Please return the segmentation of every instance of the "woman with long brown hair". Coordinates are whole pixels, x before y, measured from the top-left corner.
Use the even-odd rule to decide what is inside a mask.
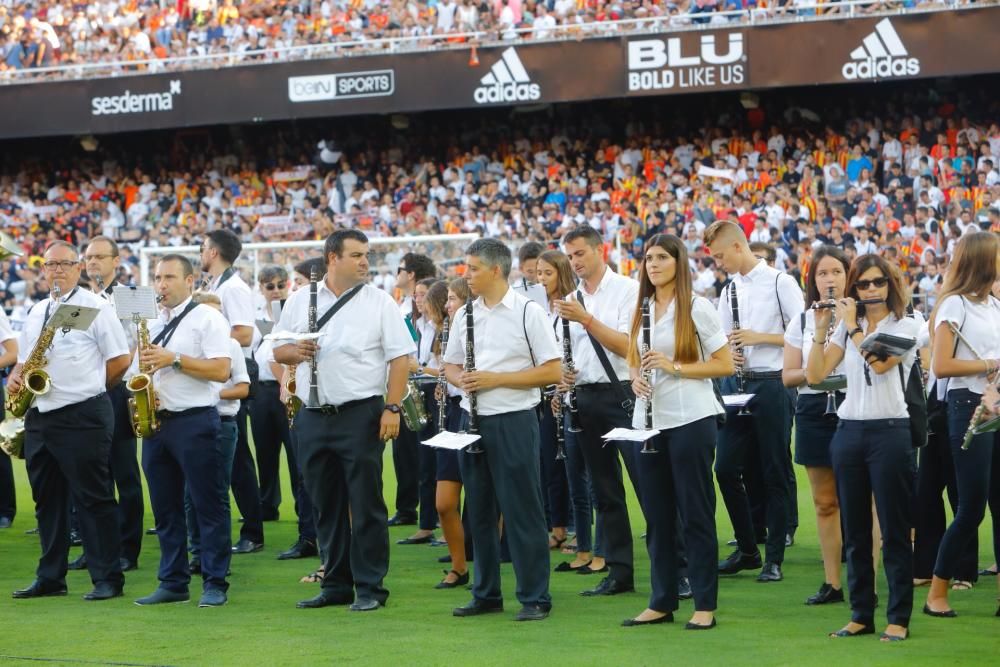
[[[881,637],[883,642],[907,640],[913,597],[911,528],[912,456],[909,414],[905,396],[905,382],[916,359],[915,341],[923,321],[906,315],[908,296],[897,269],[880,256],[868,254],[854,260],[848,275],[845,297],[836,301],[836,314],[831,307],[816,311],[814,337],[806,369],[806,379],[813,384],[828,376],[842,362],[847,381],[846,397],[838,409],[839,423],[831,445],[832,462],[837,483],[845,539],[852,618],[841,630],[831,633],[831,637],[851,637],[875,633],[875,569],[871,558],[873,521],[870,503],[874,494],[878,520],[883,532],[883,558],[889,590],[887,609],[888,624]],[[877,358],[860,350],[864,339],[877,332],[914,340],[914,346],[902,355]],[[829,325],[834,316],[840,321],[826,345]],[[858,299],[878,301],[858,305]]]
[[[1000,271],[1000,237],[990,232],[976,232],[962,236],[957,245],[938,301],[929,321],[932,338],[932,369],[936,377],[948,382],[947,395],[948,434],[958,493],[958,507],[954,519],[941,540],[930,588],[923,611],[933,617],[953,617],[957,615],[948,604],[949,584],[964,551],[977,534],[991,492],[1000,494],[1000,432],[984,433],[973,437],[966,448],[962,446],[973,413],[982,401],[987,385],[997,382],[1000,359],[1000,301],[990,293]],[[1000,517],[993,515],[994,550],[1000,549]]]
[[[660,431],[651,442],[657,453],[643,457],[639,470],[640,492],[647,521],[647,546],[650,558],[652,591],[648,608],[622,625],[633,626],[671,622],[678,605],[677,521],[680,517],[695,612],[685,627],[690,630],[708,629],[716,626],[718,541],[715,526],[715,489],[712,471],[719,416],[726,412],[715,396],[711,379],[726,377],[734,372],[733,358],[715,307],[704,297],[693,296],[688,255],[682,241],[672,234],[656,234],[646,244],[644,258],[640,268],[638,304],[632,320],[627,360],[637,401],[633,419],[634,428],[644,428],[646,409],[651,410],[652,426]],[[640,356],[642,302],[648,297],[651,326],[650,349]],[[653,371],[651,383],[643,379],[643,371]]]

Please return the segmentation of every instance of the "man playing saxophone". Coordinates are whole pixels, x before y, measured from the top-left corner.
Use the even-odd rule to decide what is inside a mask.
[[[31,370],[42,370],[51,381],[48,390],[35,396],[25,416],[25,454],[28,475],[36,505],[41,553],[34,583],[13,593],[14,599],[65,595],[69,539],[69,504],[74,503],[94,589],[83,597],[87,600],[102,600],[122,596],[124,582],[120,561],[120,532],[109,467],[109,461],[115,415],[106,389],[119,383],[130,361],[127,341],[111,305],[93,293],[77,288],[81,271],[80,254],[73,245],[55,240],[44,253],[44,270],[48,281],[64,295],[57,303],[51,298],[38,302],[28,315],[19,342],[19,361],[8,380],[8,389],[13,395],[23,390],[23,377]],[[86,330],[55,330],[50,343],[37,344],[49,318],[65,303],[99,309],[99,314]]]

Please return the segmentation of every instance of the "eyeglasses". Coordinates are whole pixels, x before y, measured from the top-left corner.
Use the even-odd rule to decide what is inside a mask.
[[[406,272],[407,270],[404,266],[400,266],[397,271],[397,273],[402,272]]]
[[[67,270],[67,271],[78,265],[79,261],[70,261],[45,261],[43,269],[54,271],[58,269]]]
[[[84,259],[89,260],[93,259],[96,260],[101,261],[114,257],[110,254],[93,254],[91,255],[86,255]]]
[[[858,280],[855,284],[858,290],[866,290],[872,287],[880,288],[885,287],[889,281],[888,277],[881,277],[869,280]]]

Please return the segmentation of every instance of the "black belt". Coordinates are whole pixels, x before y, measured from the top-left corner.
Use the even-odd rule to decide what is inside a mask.
[[[271,387],[269,386],[278,387],[280,384],[275,380],[259,380],[259,385],[264,386]]]
[[[596,391],[606,391],[614,389],[614,385],[610,382],[603,382],[601,383],[593,383],[578,385],[574,386],[576,390],[585,392]],[[623,381],[619,383],[623,386],[631,386],[630,382]]]
[[[236,416],[220,415],[220,420],[223,422],[236,422],[237,419]]]
[[[160,410],[156,412],[156,416],[161,419],[166,419],[166,420],[196,415],[205,412],[216,409],[213,406],[201,406],[192,408],[184,410],[178,411]]]
[[[59,412],[79,407],[83,404],[91,401],[100,399],[106,396],[108,392],[102,392],[98,394],[78,402],[66,405],[52,410],[44,414],[58,414]],[[31,410],[33,410],[37,413],[41,414],[36,407],[32,406]]]
[[[304,407],[309,410],[319,412],[327,416],[340,414],[348,410],[376,400],[381,400],[381,396],[376,395],[367,398],[349,401],[339,405],[323,405],[313,408]]]
[[[749,371],[744,371],[743,376],[745,380],[780,380],[782,377],[782,371],[778,370],[774,371],[755,371],[747,370]]]

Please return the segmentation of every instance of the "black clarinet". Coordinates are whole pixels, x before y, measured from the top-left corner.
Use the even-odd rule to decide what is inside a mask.
[[[448,400],[447,389],[447,382],[444,371],[443,363],[442,362],[437,382],[439,398],[438,411],[438,433],[445,432],[446,412]],[[443,359],[449,336],[449,319],[446,315],[443,320],[441,334],[440,332],[439,352],[440,358]]]
[[[578,433],[582,431],[581,424],[580,426],[576,389],[574,384],[567,393],[566,404],[569,414],[569,422],[568,430],[573,433]],[[573,373],[575,369],[573,364],[572,349],[570,335],[570,323],[568,319],[562,318],[563,357],[563,361],[568,372]]]
[[[475,371],[475,352],[473,302],[470,296],[465,305],[466,329],[466,354],[464,370],[469,373]],[[477,395],[476,391],[468,391],[469,405],[469,422],[467,433],[474,434],[479,434]],[[484,451],[479,440],[466,447],[466,454],[480,454]]]
[[[565,440],[565,426],[562,413],[562,398],[559,394],[554,394],[553,399],[552,412],[555,423],[556,451],[555,461],[561,461],[566,459]]]
[[[318,270],[314,265],[310,272],[309,296],[308,319],[308,327],[309,333],[316,333],[317,329],[317,296]],[[314,408],[319,407],[318,386],[318,365],[315,353],[310,360],[310,383],[308,399],[309,407]]]
[[[735,282],[730,282],[730,295],[732,318],[732,332],[736,332],[740,330],[739,312],[739,306]],[[743,362],[736,365],[736,369],[737,389],[739,394],[745,394],[745,383]],[[751,414],[745,403],[738,412],[738,416],[746,416]],[[736,352],[742,356],[744,348],[741,345],[736,348]]]
[[[641,312],[642,340],[640,348],[640,357],[644,357],[651,348],[651,324],[650,299],[646,297],[642,300]],[[644,380],[650,387],[650,395],[645,401],[644,430],[653,430],[652,384],[653,380],[653,369],[642,370],[642,376]],[[651,439],[644,441],[640,453],[645,454],[659,453],[654,447]]]

